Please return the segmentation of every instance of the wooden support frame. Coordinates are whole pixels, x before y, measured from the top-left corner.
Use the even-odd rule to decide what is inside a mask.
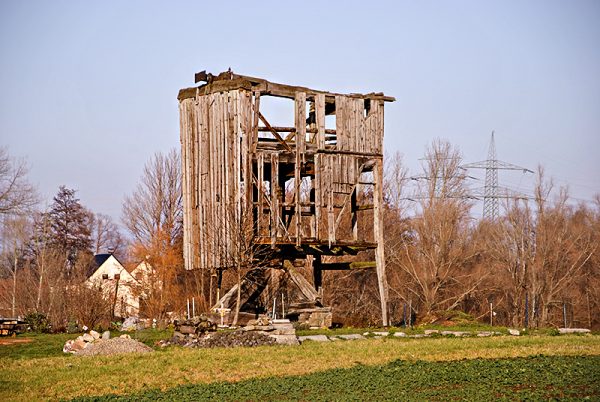
[[[375,265],[381,302],[383,324],[388,325],[387,299],[388,295],[383,244],[383,102],[395,100],[380,93],[358,94],[341,94],[276,83],[227,71],[217,75],[202,72],[197,78],[205,84],[178,92],[182,154],[184,218],[184,256],[187,269],[201,268],[216,272],[231,266],[226,251],[234,241],[229,234],[246,211],[253,216],[255,244],[272,251],[272,263],[298,258],[313,258],[314,292],[322,285],[322,271],[328,269],[354,269],[372,267],[373,263],[364,264],[339,262],[324,264],[321,258],[325,255],[333,257],[355,255],[361,250],[375,249]],[[261,109],[261,97],[274,96],[294,101],[294,127],[272,127]],[[361,205],[364,185],[373,186],[373,205]],[[335,129],[326,128],[325,115],[335,116]],[[372,210],[373,224],[362,223],[370,215],[359,211]],[[373,172],[373,182],[360,178],[363,172]],[[233,220],[224,215],[226,211],[233,211]],[[373,227],[373,232],[367,236],[363,230]],[[267,132],[272,135],[259,137],[259,132]]]

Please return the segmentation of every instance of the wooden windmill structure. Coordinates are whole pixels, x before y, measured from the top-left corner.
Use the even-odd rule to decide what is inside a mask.
[[[237,259],[231,250],[239,248],[240,227],[251,227],[251,241],[256,255],[262,254],[268,261],[269,269],[304,266],[312,270],[312,284],[299,274],[292,277],[306,298],[314,297],[315,308],[320,308],[318,297],[321,291],[323,270],[371,266],[375,268],[378,280],[383,325],[388,325],[387,297],[383,234],[383,161],[384,103],[396,100],[381,93],[357,94],[341,94],[276,83],[227,71],[215,76],[204,72],[196,74],[197,87],[182,89],[179,93],[180,122],[183,172],[184,221],[184,256],[187,269],[207,269],[217,273],[236,264]],[[260,104],[266,97],[277,97],[290,100],[294,107],[293,125],[281,127],[271,125]],[[335,262],[333,258],[362,253],[370,256],[373,261]],[[331,116],[328,121],[335,119],[335,126],[326,129],[326,116]]]

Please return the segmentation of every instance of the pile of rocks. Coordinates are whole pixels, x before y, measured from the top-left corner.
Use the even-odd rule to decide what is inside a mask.
[[[269,336],[253,331],[247,332],[240,329],[235,331],[223,331],[207,333],[200,336],[190,335],[182,337],[176,333],[172,338],[158,342],[159,346],[164,347],[174,345],[197,348],[232,347],[245,347],[266,346],[276,344],[276,340]]]
[[[140,342],[133,339],[128,335],[124,334],[117,338],[110,338],[110,332],[106,331],[101,335],[97,332],[92,330],[88,333],[85,333],[73,340],[68,340],[63,347],[63,353],[70,353],[78,355],[108,355],[124,353],[145,353],[153,351],[150,347]]]
[[[257,346],[278,344],[295,345],[299,343],[292,323],[288,320],[272,320],[265,316],[260,316],[255,320],[250,320],[246,326],[236,331],[217,331],[217,324],[204,315],[180,322],[175,321],[175,331],[173,337],[159,342],[160,346],[164,347],[174,345],[205,348],[220,347]]]
[[[293,345],[298,345],[299,343],[294,326],[288,319],[277,319],[269,320],[266,316],[262,316],[255,320],[250,320],[247,326],[243,327],[242,330],[248,332],[257,332],[272,337],[278,344]]]
[[[110,332],[106,331],[101,335],[96,331],[92,330],[88,333],[85,333],[73,340],[68,340],[65,344],[63,348],[63,353],[72,353],[74,354],[90,346],[96,342],[100,340],[106,340],[110,339]]]
[[[217,329],[217,325],[215,322],[205,315],[201,315],[183,321],[175,320],[174,325],[175,335],[189,336],[193,338],[196,337],[201,336],[209,332],[215,332]]]
[[[177,345],[187,347],[203,347],[201,340],[208,337],[208,333],[214,333],[217,329],[217,325],[215,322],[205,315],[201,315],[183,321],[175,320],[174,323],[174,335],[170,339],[159,341],[159,346],[164,347],[172,345]]]

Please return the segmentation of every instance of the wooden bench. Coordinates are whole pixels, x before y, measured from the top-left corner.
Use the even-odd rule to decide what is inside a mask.
[[[24,332],[26,328],[26,323],[20,320],[11,318],[0,318],[0,336],[13,336],[20,332]]]

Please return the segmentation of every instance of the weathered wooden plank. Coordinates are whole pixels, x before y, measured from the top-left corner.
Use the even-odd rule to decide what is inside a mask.
[[[337,140],[336,149],[342,151],[346,150],[346,144],[345,119],[345,96],[335,96],[336,113],[336,130]]]
[[[388,309],[387,305],[388,297],[388,287],[385,269],[384,241],[383,222],[383,194],[382,190],[383,184],[383,160],[379,159],[375,165],[373,171],[375,186],[374,197],[374,208],[373,212],[374,222],[374,237],[377,247],[375,252],[377,273],[382,317],[383,326],[388,326]]]
[[[314,188],[315,198],[314,202],[315,220],[315,231],[314,236],[318,241],[320,238],[321,212],[323,203],[322,196],[322,190],[323,186],[322,179],[322,167],[321,160],[323,156],[321,155],[315,155],[314,157],[315,173],[313,182]]]
[[[289,138],[286,137],[285,141],[291,141],[295,136],[296,131],[295,127],[275,126],[268,127],[264,126],[259,126],[258,129],[259,132],[269,132],[273,129],[279,133],[285,132],[294,134],[294,136]],[[314,134],[318,133],[318,128],[306,127],[306,133],[310,133]],[[331,136],[336,134],[336,129],[324,129],[324,133]]]
[[[317,133],[316,132],[317,138],[317,145],[318,149],[325,149],[325,136],[326,132],[325,125],[325,94],[319,94],[315,96],[315,113]]]
[[[295,228],[296,243],[299,247],[301,243],[302,235],[301,197],[302,167],[304,159],[306,132],[306,94],[302,92],[296,93],[295,102],[295,117],[296,139],[296,156],[294,177],[295,191],[295,207],[296,229]]]
[[[352,270],[371,269],[376,268],[376,261],[356,261],[354,262],[345,262],[329,263],[325,263],[321,264],[321,270]]]
[[[279,231],[280,221],[279,192],[279,186],[278,182],[279,178],[279,161],[277,153],[271,153],[271,179],[270,183],[271,207],[270,215],[271,221],[271,247],[275,247]]]
[[[328,180],[327,209],[328,235],[329,248],[336,240],[335,229],[334,194],[334,174],[332,165],[335,159],[335,155],[327,155],[327,167],[329,182]]]
[[[257,154],[257,183],[258,194],[257,219],[256,226],[258,235],[261,235],[261,229],[263,217],[264,207],[264,194],[263,190],[264,168],[264,153],[261,152]]]
[[[258,115],[260,119],[271,134],[275,137],[277,141],[283,145],[288,152],[293,152],[289,145],[269,123],[263,115],[259,112]]]
[[[358,219],[357,198],[357,194],[360,190],[360,186],[357,182],[355,189],[351,194],[351,224],[352,228],[353,240],[358,240]]]
[[[226,75],[220,74],[213,77],[211,83],[200,86],[199,88],[201,95],[207,94],[213,92],[221,92],[225,90],[240,89],[260,89],[264,93],[276,96],[294,99],[296,92],[303,92],[307,94],[307,98],[313,98],[318,94],[323,94],[327,97],[332,97],[340,94],[298,86],[276,83],[260,78],[231,73]],[[353,98],[376,99],[393,102],[396,98],[387,96],[380,92],[371,92],[373,93],[362,94],[354,93],[345,95]],[[181,90],[177,99],[181,100],[191,96],[197,88],[187,88]],[[251,88],[246,87],[250,84]]]
[[[251,90],[253,86],[248,80],[242,79],[236,79],[232,80],[222,80],[196,87],[181,89],[178,94],[178,100],[182,101],[188,98],[194,98],[197,94],[201,96],[205,96],[210,94],[239,89]]]
[[[254,93],[253,117],[252,139],[251,148],[253,154],[255,154],[258,141],[258,132],[260,109],[260,92],[256,91]]]
[[[208,201],[206,192],[210,184],[209,177],[210,164],[209,131],[209,112],[208,97],[204,96],[200,98],[200,126],[199,135],[201,136],[200,145],[202,152],[200,160],[201,167],[200,182],[200,222],[199,234],[200,240],[200,249],[199,251],[201,258],[200,264],[203,269],[210,269],[208,256],[210,251],[208,244],[207,219],[207,205]]]
[[[187,152],[187,133],[186,120],[188,119],[187,104],[189,102],[180,102],[179,106],[180,120],[180,132],[181,154],[183,171],[186,172],[186,167],[185,160]],[[189,252],[186,246],[189,242],[189,234],[185,232],[185,228],[188,223],[188,218],[185,212],[188,208],[186,199],[187,195],[186,190],[187,174],[184,174],[182,182],[182,186],[184,210],[183,220],[184,222],[184,231],[183,235],[184,239],[184,247],[183,251],[184,255],[184,261],[186,269],[189,269]]]

